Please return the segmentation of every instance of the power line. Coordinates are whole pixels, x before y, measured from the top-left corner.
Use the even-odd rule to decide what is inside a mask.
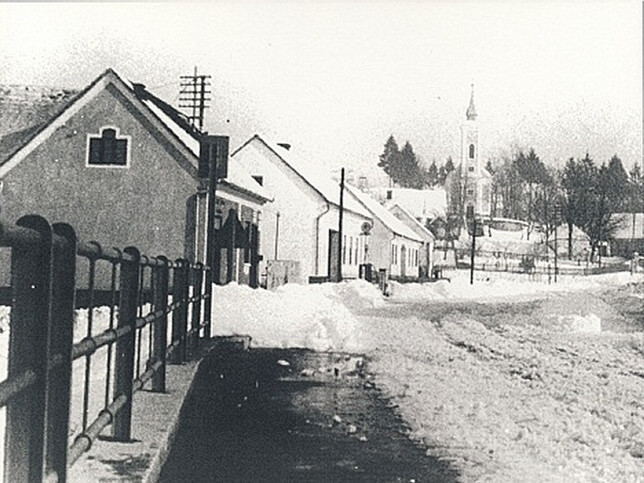
[[[188,109],[187,117],[192,125],[200,130],[203,128],[204,114],[205,109],[209,107],[207,104],[211,99],[210,80],[212,76],[208,75],[198,74],[197,67],[195,67],[193,75],[180,76],[181,81],[180,84],[181,89],[179,95],[179,108]]]

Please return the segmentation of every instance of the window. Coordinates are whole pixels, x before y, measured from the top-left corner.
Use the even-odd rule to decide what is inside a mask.
[[[257,175],[253,175],[252,177],[256,180],[258,184],[263,186],[263,176]]]
[[[469,157],[470,159],[474,159],[475,155],[475,148],[474,144],[470,144],[469,147]]]
[[[350,237],[349,240],[349,264],[352,264],[353,262],[353,237]]]
[[[386,193],[386,199],[391,200],[392,198],[392,190],[387,190]]]
[[[473,167],[475,166],[469,166],[468,169],[469,172],[473,172],[475,168]]]
[[[467,191],[467,195],[469,196],[473,196],[474,194],[474,190],[472,189],[468,189]]]
[[[111,127],[106,127],[101,129],[101,135],[88,135],[88,151],[87,166],[127,167],[129,163],[129,154],[128,150],[129,136],[119,136],[118,129]]]

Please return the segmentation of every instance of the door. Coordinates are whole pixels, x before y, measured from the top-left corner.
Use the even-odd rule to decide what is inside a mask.
[[[339,232],[334,230],[329,230],[328,241],[328,277],[329,281],[339,281],[340,275],[339,269],[340,253],[340,243]]]

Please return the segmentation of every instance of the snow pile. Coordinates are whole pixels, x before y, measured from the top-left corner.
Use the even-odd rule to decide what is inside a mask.
[[[358,349],[358,325],[355,318],[342,301],[347,300],[351,304],[363,307],[382,305],[382,297],[374,286],[363,281],[359,281],[348,284],[299,285],[289,284],[280,287],[273,291],[269,291],[231,284],[215,287],[213,294],[213,327],[216,335],[251,335],[253,346],[288,347],[304,347],[322,351],[334,350],[351,352]]]

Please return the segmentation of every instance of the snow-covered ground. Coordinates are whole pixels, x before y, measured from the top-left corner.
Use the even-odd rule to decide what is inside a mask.
[[[452,461],[461,472],[463,481],[513,482],[517,481],[644,482],[644,321],[633,321],[596,295],[599,291],[613,286],[630,308],[644,307],[644,276],[617,274],[568,279],[553,285],[508,280],[478,281],[471,287],[466,273],[458,273],[450,283],[393,285],[393,294],[385,300],[373,286],[362,281],[311,286],[284,286],[270,292],[232,285],[215,289],[216,332],[220,334],[251,334],[254,346],[295,346],[366,353],[376,383],[390,399],[412,430],[411,436],[424,442],[433,451]]]
[[[470,285],[468,272],[451,272],[451,280],[427,284],[391,284],[391,295],[384,298],[374,286],[363,281],[305,286],[288,285],[269,291],[234,285],[214,288],[213,324],[217,335],[251,335],[253,346],[294,347],[366,353],[375,384],[389,397],[411,429],[411,435],[450,461],[461,471],[463,481],[552,481],[633,482],[644,480],[644,275],[615,274],[562,279],[558,284],[531,282],[522,276],[476,274],[475,285]],[[90,399],[93,414],[102,406],[105,353],[93,360],[92,371],[97,388]],[[82,401],[83,361],[76,361],[71,431],[77,431]],[[6,358],[8,309],[0,308],[0,349]],[[96,331],[104,329],[110,316],[104,307],[95,312]],[[78,338],[82,336],[86,313],[77,312]],[[0,371],[6,371],[6,359],[0,358]]]

